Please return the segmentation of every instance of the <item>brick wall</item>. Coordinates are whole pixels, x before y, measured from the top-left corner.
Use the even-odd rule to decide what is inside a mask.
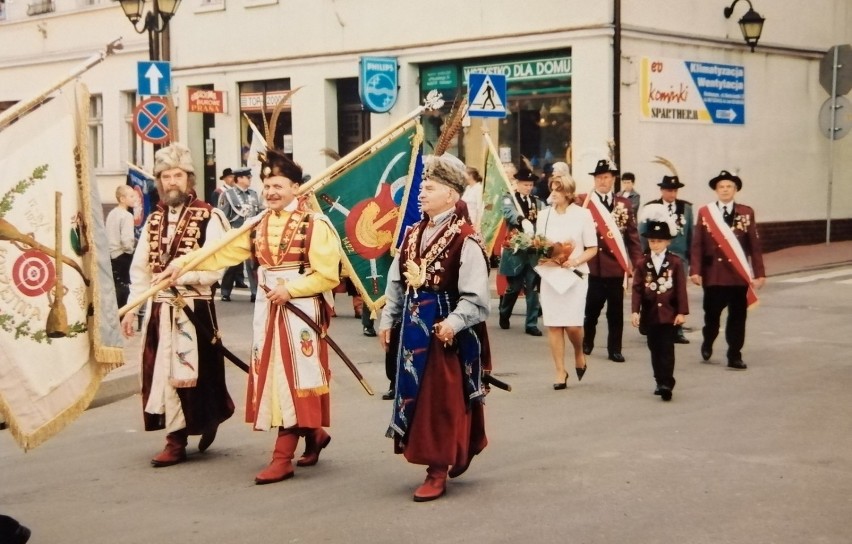
[[[775,251],[789,247],[804,245],[811,245],[826,242],[826,220],[813,220],[811,221],[771,222],[759,222],[758,226],[764,253]],[[852,218],[845,219],[832,219],[831,224],[830,241],[835,242],[852,240]]]

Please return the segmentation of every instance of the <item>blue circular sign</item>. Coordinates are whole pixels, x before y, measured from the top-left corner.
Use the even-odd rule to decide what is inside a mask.
[[[135,107],[133,115],[135,132],[144,140],[156,144],[166,143],[170,138],[168,107],[166,100],[161,98],[152,97],[142,101]]]

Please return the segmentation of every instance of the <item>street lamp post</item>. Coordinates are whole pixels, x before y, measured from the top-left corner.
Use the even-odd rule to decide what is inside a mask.
[[[149,60],[155,61],[164,60],[169,60],[168,33],[169,20],[174,16],[182,0],[153,0],[151,9],[143,14],[146,0],[118,0],[121,5],[125,15],[132,24],[136,32],[140,34],[144,32],[148,32],[149,48]],[[144,21],[141,29],[137,24],[140,20]]]

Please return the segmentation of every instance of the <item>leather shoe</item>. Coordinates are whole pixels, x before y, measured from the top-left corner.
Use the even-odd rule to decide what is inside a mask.
[[[736,370],[747,370],[747,365],[740,359],[736,359],[738,360],[732,360],[728,361],[728,368]]]
[[[385,400],[393,400],[395,397],[395,390],[392,388],[386,392],[382,395],[382,399]]]
[[[592,354],[593,346],[583,343],[583,347],[582,347],[584,355],[588,355]]]
[[[587,366],[586,366],[579,368],[575,367],[576,375],[577,373],[578,382],[581,381],[587,369]]]
[[[712,355],[712,347],[707,345],[704,343],[702,343],[700,350],[703,361],[709,361]]]
[[[543,333],[537,327],[533,327],[531,328],[527,328],[525,331],[526,334],[533,336],[539,337],[543,335]]]
[[[368,326],[363,328],[363,335],[369,337],[376,337],[377,335],[376,331],[375,330],[372,326]]]
[[[256,301],[256,295],[254,294],[253,293],[250,297],[250,303],[255,303]]]
[[[230,302],[231,301],[231,297],[228,295],[222,295],[221,300],[222,301],[226,302]]]
[[[621,363],[622,363],[626,361],[626,360],[623,355],[619,352],[614,352],[609,355],[608,359],[614,362]]]
[[[211,446],[214,441],[216,437],[218,428],[218,424],[212,426],[202,433],[198,444],[198,448],[200,452],[204,452]]]
[[[660,393],[660,395],[663,401],[670,401],[672,397],[672,389],[666,386],[661,386],[659,387]]]
[[[676,344],[690,344],[690,340],[681,334],[676,336],[674,342]]]
[[[499,320],[499,325],[501,329],[509,329],[510,327],[509,317],[507,316],[500,315]]]
[[[662,391],[662,386],[658,385],[657,385],[654,392],[654,395],[659,396],[661,395]]]

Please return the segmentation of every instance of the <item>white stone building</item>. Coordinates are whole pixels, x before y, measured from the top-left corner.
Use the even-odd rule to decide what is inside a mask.
[[[465,92],[465,73],[484,69],[508,74],[508,119],[486,123],[504,154],[517,164],[522,153],[537,166],[568,158],[581,191],[590,187],[589,169],[609,152],[609,142],[616,140],[621,168],[636,173],[638,190],[645,200],[658,197],[656,184],[667,171],[652,161],[657,154],[674,162],[685,185],[681,197],[701,204],[713,198],[706,181],[723,169],[739,172],[745,183],[740,199],[756,207],[768,248],[824,240],[831,182],[832,240],[852,239],[852,137],[830,142],[820,131],[817,114],[829,95],[819,84],[819,62],[830,46],[852,42],[852,5],[846,0],[752,0],[752,7],[767,19],[755,53],[745,45],[737,23],[750,6],[739,1],[731,18],[722,16],[728,0],[484,0],[416,2],[405,0],[184,0],[171,22],[172,91],[177,108],[180,137],[192,147],[209,193],[223,168],[239,166],[249,136],[243,113],[257,120],[264,95],[269,110],[285,90],[299,87],[279,124],[275,145],[290,151],[309,173],[318,173],[331,162],[320,149],[349,150],[417,106],[427,90],[438,87],[447,96]],[[100,116],[92,119],[92,134],[100,138],[94,160],[104,200],[109,202],[114,184],[123,182],[126,160],[150,166],[152,149],[132,135],[130,112],[136,98],[136,60],[147,60],[147,37],[136,35],[116,3],[92,0],[0,0],[0,106],[25,98],[116,37],[124,35],[125,50],[82,76],[100,105]],[[359,60],[364,56],[395,57],[399,68],[399,97],[389,114],[362,113],[358,97]],[[224,91],[225,113],[188,113],[191,88]],[[482,166],[481,121],[474,120],[460,138],[458,152],[472,166]],[[426,117],[427,136],[436,132],[439,119]],[[620,47],[620,61],[614,66],[614,45]],[[54,11],[34,14],[48,4]]]

